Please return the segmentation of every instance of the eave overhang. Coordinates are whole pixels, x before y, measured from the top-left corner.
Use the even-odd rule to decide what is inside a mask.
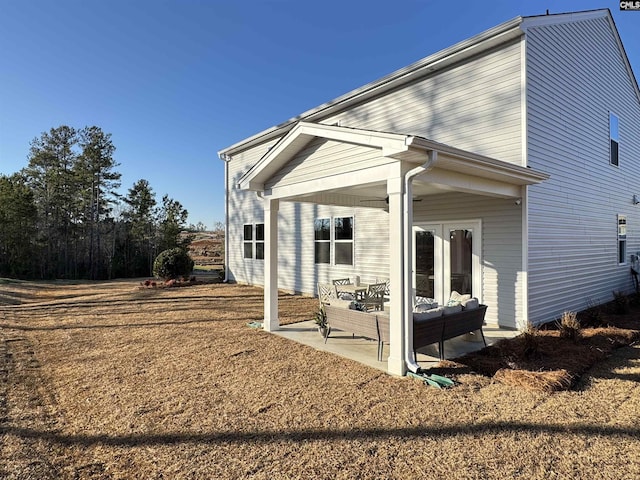
[[[409,164],[419,164],[425,162],[429,152],[438,152],[438,160],[433,169],[423,181],[453,186],[473,185],[477,188],[480,179],[495,192],[502,191],[505,196],[518,195],[520,186],[539,183],[549,178],[547,174],[524,167],[485,156],[416,136],[299,122],[292,130],[239,179],[237,188],[265,193],[265,184],[309,143],[315,138],[320,138],[357,145],[380,150],[380,155],[398,162],[405,162]],[[304,191],[309,194],[322,191],[322,186],[326,184],[320,172],[317,178],[307,180],[304,186],[297,189],[293,188],[279,189],[276,184],[267,193],[283,199],[288,195],[283,192]],[[357,179],[351,175],[349,179],[344,179],[340,184],[347,188],[357,185]],[[509,189],[499,188],[500,185],[509,186]]]

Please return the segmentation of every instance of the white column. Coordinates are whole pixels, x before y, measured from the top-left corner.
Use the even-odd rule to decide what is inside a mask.
[[[403,176],[387,179],[387,192],[389,200],[389,268],[390,290],[390,304],[389,308],[390,318],[390,355],[388,359],[388,373],[396,375],[403,375],[407,372],[404,358],[404,326],[403,322],[404,308],[404,291],[403,260],[404,256],[403,247]]]
[[[278,309],[278,226],[277,222],[279,205],[279,200],[276,199],[264,198],[264,232],[265,236],[264,255],[264,330],[269,331],[274,331],[279,329]]]

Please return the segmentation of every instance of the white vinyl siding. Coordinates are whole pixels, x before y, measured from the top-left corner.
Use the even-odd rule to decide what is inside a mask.
[[[512,163],[522,165],[521,70],[521,51],[520,42],[515,42],[463,63],[454,66],[344,112],[325,119],[321,123],[333,124],[339,121],[342,126],[416,135]]]
[[[423,201],[414,203],[414,223],[429,222],[448,222],[480,220],[482,225],[482,237],[481,272],[483,289],[480,297],[483,303],[490,305],[485,316],[488,324],[499,324],[504,327],[518,328],[523,314],[522,307],[523,296],[522,271],[522,207],[515,204],[514,199],[500,199],[461,193],[451,193],[426,197]]]
[[[272,141],[258,146],[236,155],[227,163],[228,175],[228,184],[225,189],[228,197],[228,211],[227,252],[226,267],[229,280],[252,284],[262,284],[264,275],[264,262],[247,261],[244,257],[244,225],[249,224],[253,225],[264,222],[263,204],[254,192],[240,190],[235,187],[239,180],[268,150],[276,142]]]
[[[640,106],[611,27],[606,17],[575,22],[527,29],[527,61],[528,163],[531,168],[551,174],[550,180],[529,188],[528,240],[529,318],[534,323],[550,321],[560,316],[564,310],[581,310],[591,302],[604,302],[610,300],[612,290],[629,290],[632,286],[628,267],[618,265],[618,249],[613,224],[618,213],[626,214],[631,227],[628,232],[629,251],[634,252],[640,248],[637,226],[640,219],[640,210],[632,207],[632,195],[638,191],[637,173],[640,169]],[[620,167],[610,167],[609,116],[611,110],[619,116]]]
[[[265,184],[265,188],[270,188],[276,184],[280,186],[286,186],[321,176],[325,177],[338,174],[350,172],[354,173],[369,168],[391,163],[393,160],[382,156],[380,149],[373,148],[316,138],[312,141]]]

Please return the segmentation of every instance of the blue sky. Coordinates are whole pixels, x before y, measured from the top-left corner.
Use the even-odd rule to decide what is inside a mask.
[[[78,128],[95,124],[112,135],[125,193],[140,177],[149,180],[159,200],[164,193],[181,202],[190,212],[189,222],[210,225],[224,218],[224,188],[223,163],[217,158],[217,151],[406,65],[517,16],[606,8],[611,9],[636,76],[640,79],[640,12],[621,12],[617,1],[504,0],[486,1],[351,0],[312,2],[300,0],[121,0],[99,1],[75,0],[0,0],[0,174],[11,174],[26,166],[30,140],[51,128],[65,124]]]

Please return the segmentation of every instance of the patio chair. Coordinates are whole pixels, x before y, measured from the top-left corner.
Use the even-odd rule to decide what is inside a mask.
[[[327,284],[317,283],[318,293],[318,297],[321,308],[325,304],[330,302],[338,298],[336,288],[336,286],[331,284]]]
[[[385,294],[387,287],[387,283],[379,283],[375,284],[370,284],[366,293],[364,297],[363,302],[366,308],[369,309],[371,308],[375,310],[384,311],[384,306]]]
[[[385,288],[384,297],[385,295],[384,301],[386,302],[390,301],[390,280],[387,278],[380,278],[376,277],[376,279],[375,283],[385,283],[386,287]]]
[[[344,278],[340,279],[336,279],[332,280],[332,284],[336,287],[336,292],[339,296],[340,292],[339,286],[344,285],[351,285],[351,280],[348,278]]]

